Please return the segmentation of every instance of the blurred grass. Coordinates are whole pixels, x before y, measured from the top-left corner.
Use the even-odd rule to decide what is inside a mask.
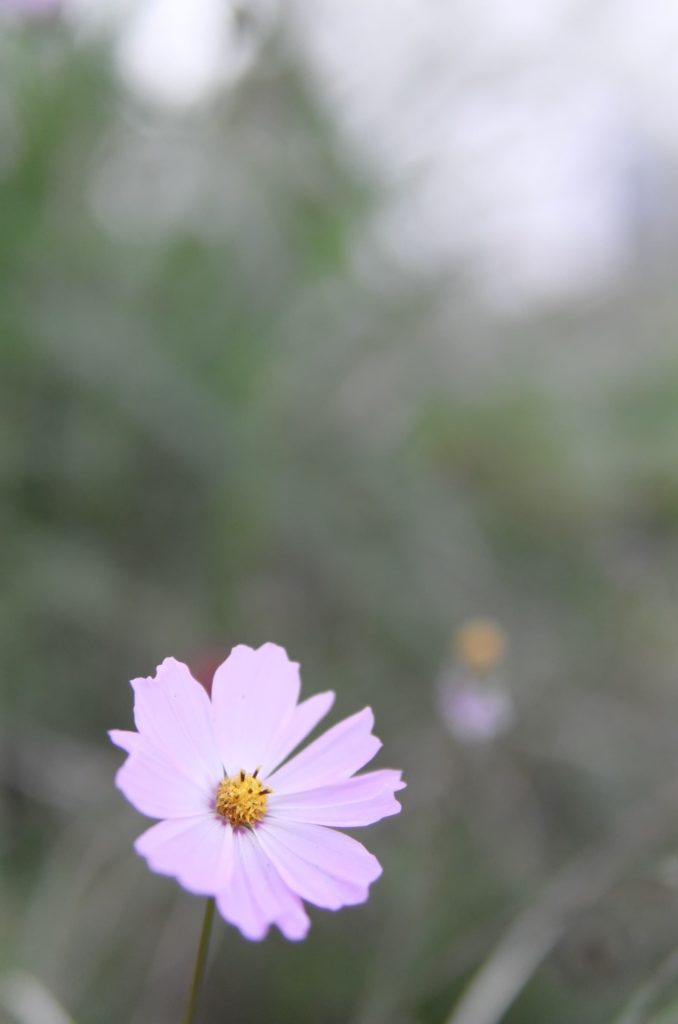
[[[1,545],[0,970],[28,969],[77,1020],[105,1024],[175,1020],[200,920],[199,902],[147,872],[130,848],[143,823],[111,787],[117,756],[107,748],[105,729],[130,724],[129,680],[171,653],[190,662],[239,642],[279,641],[303,664],[306,692],[336,687],[339,716],[370,702],[386,747],[380,761],[405,767],[404,815],[371,831],[368,840],[386,869],[368,905],[336,915],[314,913],[310,940],[296,948],[275,937],[259,947],[220,927],[207,991],[205,1019],[372,1024],[440,1024],[512,922],[538,905],[561,871],[603,848],[614,860],[619,822],[635,821],[677,771],[678,368],[671,274],[644,274],[588,311],[526,323],[511,337],[451,286],[400,280],[394,268],[376,267],[385,283],[370,286],[356,269],[355,246],[377,196],[350,166],[293,55],[275,47],[235,93],[193,115],[170,117],[136,107],[118,91],[103,52],[73,44],[53,25],[9,33],[0,42],[6,91],[0,109],[0,135],[5,140],[0,186],[0,527]],[[578,888],[548,951],[503,1019],[512,1024],[595,1024],[612,1019],[657,970],[678,939],[675,874],[666,869],[676,838],[671,809],[636,857],[586,902]],[[488,750],[455,747],[437,717],[433,685],[447,658],[453,626],[477,613],[495,616],[509,632],[512,653],[505,669],[519,709],[515,732]]]

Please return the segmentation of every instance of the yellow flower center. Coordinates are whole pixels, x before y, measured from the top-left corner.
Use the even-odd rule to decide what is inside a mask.
[[[273,790],[264,786],[257,776],[259,768],[254,773],[249,774],[242,770],[237,775],[224,777],[217,787],[215,805],[216,811],[234,827],[244,826],[249,827],[261,821],[265,815],[268,796]]]

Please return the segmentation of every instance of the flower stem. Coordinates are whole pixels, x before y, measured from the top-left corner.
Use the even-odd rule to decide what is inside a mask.
[[[214,915],[215,902],[214,898],[209,898],[206,903],[203,922],[192,980],[185,1012],[183,1019],[183,1024],[193,1024],[195,1011],[203,977],[210,937],[212,923]]]

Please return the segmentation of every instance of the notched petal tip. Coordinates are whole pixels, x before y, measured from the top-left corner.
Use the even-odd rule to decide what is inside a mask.
[[[300,670],[300,663],[291,660],[285,648],[278,644],[269,641],[262,644],[258,647],[253,647],[243,644],[235,645],[231,650],[228,656],[221,664],[219,668],[223,667],[232,657],[236,660],[243,657],[249,660],[255,659],[260,660],[265,658],[269,659],[273,658],[284,664],[296,670]]]
[[[283,646],[273,642],[269,641],[252,650],[255,654],[266,653],[272,654],[276,656],[281,655],[292,664],[298,665],[299,664],[291,661],[286,650]]]
[[[383,741],[377,736],[373,732],[375,725],[375,716],[372,707],[368,706],[358,713],[358,717],[362,716],[362,721],[364,721],[366,727],[374,744],[375,755],[383,746]]]
[[[371,706],[367,706],[360,711],[356,713],[355,717],[358,718],[358,717],[362,718],[369,719],[370,725],[370,730],[374,728],[375,718],[373,710]]]
[[[178,670],[184,677],[187,676],[197,685],[201,685],[193,676],[189,667],[187,664],[172,656],[168,656],[156,666],[155,674],[144,677],[136,677],[130,680],[130,684],[136,694],[139,688],[146,684],[161,681],[163,677]]]
[[[188,667],[173,656],[166,656],[156,667],[156,674],[165,669],[171,669],[177,667],[184,668]]]
[[[253,647],[246,644],[236,644],[231,649],[230,654],[245,653],[251,655],[256,655],[262,653],[281,653],[288,661],[289,659],[285,648],[281,645],[271,641],[267,641],[257,647]]]
[[[113,729],[106,733],[113,744],[126,752],[130,755],[136,748],[140,740],[140,734],[134,731]]]

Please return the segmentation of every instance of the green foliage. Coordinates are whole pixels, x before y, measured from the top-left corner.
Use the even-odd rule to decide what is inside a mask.
[[[505,1019],[512,1024],[598,1024],[616,1012],[678,940],[674,879],[661,858],[675,847],[671,812],[660,830],[639,815],[677,772],[678,447],[675,361],[658,344],[674,327],[653,319],[657,285],[642,278],[579,327],[606,342],[632,337],[644,309],[644,366],[596,377],[582,348],[566,358],[571,374],[554,380],[543,350],[561,353],[573,325],[555,319],[534,320],[515,359],[470,365],[464,355],[475,344],[502,351],[503,333],[486,314],[463,304],[440,341],[439,317],[453,290],[396,281],[377,289],[359,275],[352,257],[379,193],[360,180],[303,72],[280,46],[231,94],[194,115],[172,116],[144,109],[122,94],[102,52],[73,44],[53,25],[9,33],[0,43],[7,154],[0,171],[0,531],[3,558],[0,597],[0,855],[0,969],[27,968],[78,1020],[106,1024],[177,1020],[201,916],[198,902],[147,871],[130,850],[142,823],[111,786],[117,755],[106,746],[105,729],[130,723],[128,681],[170,654],[192,662],[241,642],[279,641],[303,663],[306,690],[337,688],[339,714],[371,702],[389,762],[405,767],[404,815],[374,830],[373,844],[386,869],[369,904],[337,915],[316,914],[308,943],[248,946],[234,931],[220,928],[206,995],[206,1020],[379,1024],[440,1024],[514,920],[541,904],[562,869],[601,855],[610,886],[574,885],[566,910],[556,912],[553,942],[538,952]],[[509,632],[511,651],[504,675],[518,705],[516,729],[488,750],[469,750],[452,742],[436,711],[434,682],[446,664],[454,626],[478,613],[498,618]],[[673,912],[657,926],[654,895],[634,902],[635,921],[647,939],[620,962],[591,958],[580,916],[595,908],[603,954],[618,929],[609,891],[627,893],[643,881]]]

